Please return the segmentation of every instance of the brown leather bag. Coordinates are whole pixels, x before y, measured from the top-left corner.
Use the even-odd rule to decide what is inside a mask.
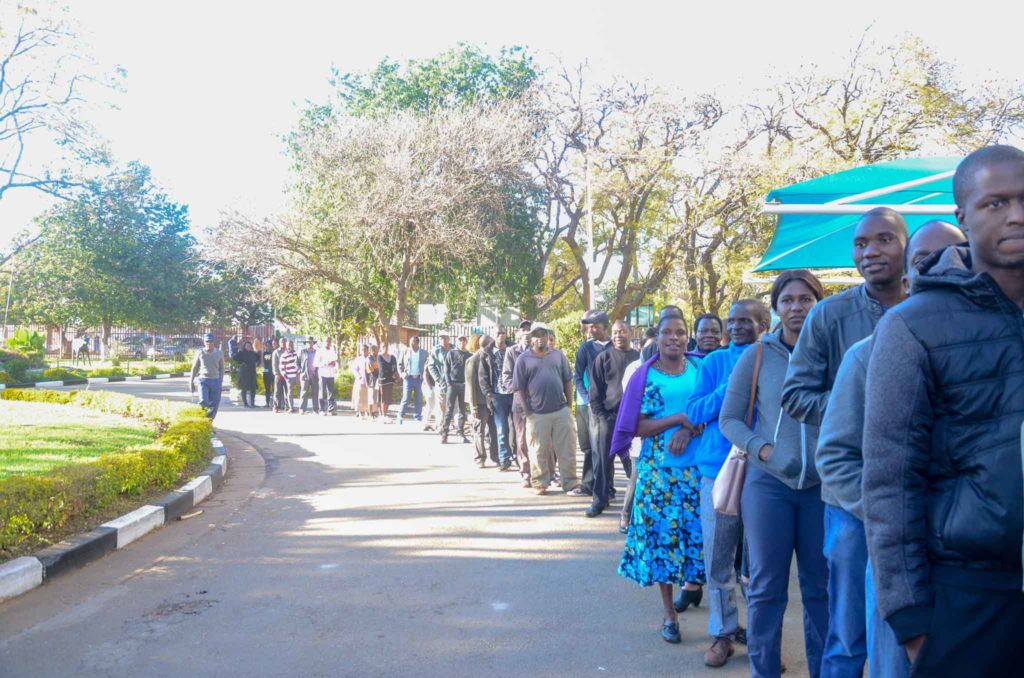
[[[712,498],[715,511],[727,515],[739,515],[740,511],[741,497],[747,469],[747,451],[734,445],[715,480],[712,491]],[[746,421],[748,427],[752,429],[758,380],[763,357],[764,344],[758,341],[751,386],[748,410]]]

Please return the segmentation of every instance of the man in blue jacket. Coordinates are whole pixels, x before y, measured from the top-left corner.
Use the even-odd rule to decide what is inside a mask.
[[[1024,622],[1022,554],[1024,519],[1021,433],[1024,414],[1024,151],[1008,146],[989,146],[966,156],[952,180],[957,220],[968,236],[969,247],[950,247],[922,262],[909,299],[886,315],[876,330],[868,371],[863,446],[863,505],[878,608],[912,661],[911,675],[934,677],[1016,676],[1024,663],[1020,630]]]
[[[735,559],[741,540],[741,523],[739,517],[716,514],[711,497],[714,482],[732,446],[719,429],[719,417],[732,371],[742,354],[769,329],[770,313],[763,303],[754,299],[744,299],[731,306],[726,325],[731,342],[728,347],[709,353],[700,365],[694,389],[686,409],[687,416],[694,426],[704,425],[704,433],[689,444],[695,447],[697,464],[702,475],[701,498],[701,520],[710,612],[709,633],[715,641],[704,656],[705,664],[712,667],[722,667],[733,653],[733,638],[739,630],[739,620],[734,591]]]

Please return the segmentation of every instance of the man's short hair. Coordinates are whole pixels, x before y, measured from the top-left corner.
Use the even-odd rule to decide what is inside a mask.
[[[766,305],[760,300],[753,298],[739,299],[734,305],[744,305],[751,309],[755,317],[760,321],[766,325],[770,324],[771,320],[771,315]]]
[[[645,331],[645,338],[650,339],[655,339],[658,334],[657,328],[653,327],[648,327]]]
[[[953,179],[953,190],[954,200],[958,208],[964,209],[967,198],[973,188],[977,172],[984,167],[1005,162],[1024,162],[1024,151],[1010,145],[990,145],[977,150],[966,156],[957,167]]]

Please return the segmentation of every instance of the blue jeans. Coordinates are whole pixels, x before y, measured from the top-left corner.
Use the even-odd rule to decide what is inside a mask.
[[[414,417],[416,421],[420,421],[422,417],[423,396],[422,391],[422,376],[406,376],[403,381],[403,395],[400,407],[399,417],[399,421],[403,420],[406,412],[407,407],[412,401],[414,412]]]
[[[787,606],[790,569],[794,551],[797,559],[803,614],[805,647],[810,677],[819,677],[825,639],[828,628],[828,569],[823,553],[824,536],[823,519],[824,507],[818,486],[801,490],[792,489],[757,466],[749,465],[741,502],[745,536],[749,551],[748,621],[747,640],[752,678],[778,678],[781,674],[781,646],[784,615]]]
[[[824,552],[829,568],[828,594],[829,598],[829,626],[821,672],[823,678],[861,677],[867,660],[866,601],[865,583],[867,564],[867,548],[863,523],[847,511],[831,505],[825,505],[825,543]]]
[[[710,613],[709,624],[709,635],[713,637],[732,636],[739,628],[739,618],[735,595],[736,575],[735,563],[737,551],[741,541],[741,522],[739,517],[715,513],[712,497],[714,479],[704,476],[701,485],[701,521]]]
[[[206,410],[208,418],[214,419],[218,411],[221,398],[223,378],[199,378],[199,382],[201,397],[200,405]]]
[[[512,454],[509,444],[509,434],[512,421],[511,416],[512,412],[513,398],[512,394],[496,394],[494,402],[495,421],[496,425],[499,454],[499,462],[503,463],[507,460],[511,460]]]
[[[910,668],[909,660],[903,646],[899,644],[892,629],[880,614],[875,603],[876,599],[871,564],[869,560],[866,575],[866,601],[867,623],[868,669],[870,678],[909,678]]]

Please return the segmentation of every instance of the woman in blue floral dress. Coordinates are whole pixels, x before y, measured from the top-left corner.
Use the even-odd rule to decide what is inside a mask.
[[[692,592],[692,598],[699,602],[701,586],[706,580],[705,575],[700,515],[700,474],[691,451],[686,450],[693,435],[699,434],[684,414],[685,406],[694,385],[697,369],[684,355],[688,337],[687,327],[683,318],[669,317],[662,320],[658,329],[658,354],[639,369],[632,379],[644,379],[636,432],[643,440],[637,468],[637,483],[632,516],[618,573],[644,586],[659,585],[664,611],[662,638],[671,643],[681,643],[676,612],[673,602],[673,584]]]

